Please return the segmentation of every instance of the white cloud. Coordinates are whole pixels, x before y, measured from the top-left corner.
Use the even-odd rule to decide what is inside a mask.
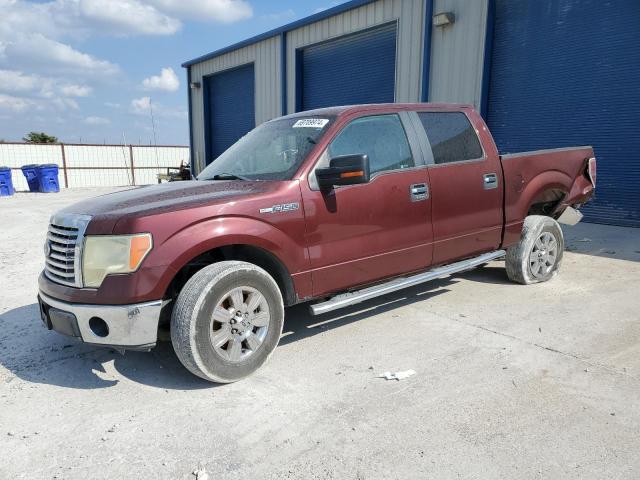
[[[21,71],[11,70],[0,70],[0,92],[20,92],[33,90],[39,86],[38,77],[34,75],[24,75]]]
[[[68,75],[75,75],[84,77],[93,76],[109,76],[117,74],[120,70],[118,66],[108,61],[98,59],[88,54],[80,52],[68,45],[46,37],[41,34],[29,34],[16,37],[12,40],[4,43],[3,58],[0,58],[0,65],[4,65],[33,71],[45,72],[49,74]]]
[[[51,104],[56,108],[60,110],[72,109],[73,110],[79,110],[79,106],[76,100],[69,98],[56,97],[56,98],[51,99]]]
[[[136,0],[110,0],[106,2],[102,0],[80,0],[80,12],[84,18],[115,35],[129,35],[133,34],[156,35],[170,35],[178,31],[181,27],[181,22],[159,11],[155,7]]]
[[[20,113],[28,109],[28,108],[35,107],[35,102],[30,99],[18,97],[2,94],[0,92],[0,110],[8,110],[13,112]]]
[[[21,99],[29,99],[36,102],[41,109],[47,106],[52,106],[58,109],[65,109],[70,108],[76,110],[80,107],[74,99],[75,98],[88,96],[92,90],[89,86],[67,83],[63,80],[52,77],[46,77],[33,74],[26,74],[20,71],[12,70],[0,70],[0,93],[20,94]]]
[[[139,115],[146,115],[150,113],[151,107],[151,100],[149,96],[145,96],[138,99],[133,99],[131,102],[131,113]]]
[[[160,75],[152,76],[143,80],[142,85],[147,90],[155,90],[174,91],[178,90],[180,83],[178,78],[173,69],[169,67],[170,68],[162,68]]]
[[[245,19],[252,17],[253,13],[251,5],[247,2],[243,0],[147,0],[147,3],[151,3],[161,10],[175,15],[179,18],[203,21],[204,20],[215,21],[225,23],[230,23]]]
[[[89,125],[107,125],[111,123],[109,119],[103,117],[95,116],[89,116],[84,119],[84,123],[88,124]]]
[[[60,90],[62,94],[68,97],[86,97],[91,94],[92,88],[85,85],[80,85],[68,84],[60,86]]]
[[[186,109],[165,107],[165,106],[152,100],[148,95],[140,98],[132,100],[130,104],[130,112],[136,115],[150,115],[152,111],[155,117],[186,118],[187,118],[187,113]]]

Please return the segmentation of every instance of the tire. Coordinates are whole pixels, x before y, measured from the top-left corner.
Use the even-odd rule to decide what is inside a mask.
[[[226,383],[237,381],[250,375],[263,366],[277,346],[282,332],[284,317],[284,307],[281,293],[274,279],[264,270],[250,263],[235,261],[223,261],[203,268],[188,280],[178,296],[171,318],[171,340],[178,359],[192,373],[211,382]]]
[[[533,215],[525,218],[519,243],[508,248],[506,255],[506,269],[508,278],[515,282],[523,284],[530,284],[548,281],[557,275],[563,257],[564,247],[564,240],[562,231],[558,223],[552,218],[544,216]]]

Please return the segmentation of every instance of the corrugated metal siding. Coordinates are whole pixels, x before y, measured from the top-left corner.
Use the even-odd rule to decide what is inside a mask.
[[[295,66],[296,49],[332,38],[352,33],[397,19],[399,23],[395,97],[397,102],[415,102],[420,100],[422,53],[422,35],[424,19],[424,0],[380,0],[291,31],[287,35],[287,105],[289,113],[295,111],[296,103],[296,70]]]
[[[396,40],[397,28],[396,21],[386,25],[307,47],[301,51],[301,74],[302,80],[299,85],[302,102],[298,110],[309,110],[317,108],[354,103],[386,103],[394,101],[395,93]]]
[[[258,124],[281,115],[280,51],[280,37],[273,37],[266,40],[191,66],[191,82],[199,82],[204,85],[203,77],[209,75],[245,64],[254,62],[255,67],[255,120]],[[205,146],[205,132],[203,88],[192,90],[192,140],[195,159],[200,165],[204,164]]]
[[[471,104],[480,109],[482,90],[482,81],[485,41],[485,33],[487,21],[488,0],[434,0],[433,14],[452,11],[455,15],[455,24],[442,27],[433,27],[431,42],[431,56],[429,94],[429,101],[436,102],[454,102]]]
[[[501,152],[514,152],[575,145],[593,145],[598,162],[598,181],[595,200],[583,208],[586,218],[594,222],[633,226],[640,226],[640,137],[638,133],[640,100],[640,1],[548,0],[544,5],[523,0],[497,0],[489,98],[488,122]]]

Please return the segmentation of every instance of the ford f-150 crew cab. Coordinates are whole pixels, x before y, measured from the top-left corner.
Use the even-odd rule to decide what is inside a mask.
[[[247,376],[263,365],[278,343],[282,331],[286,306],[309,301],[312,314],[321,314],[412,285],[465,270],[505,257],[507,277],[524,285],[549,280],[557,273],[564,252],[563,234],[556,220],[575,224],[581,217],[577,209],[594,194],[597,166],[591,146],[500,155],[483,119],[469,106],[446,104],[392,104],[337,107],[303,112],[268,121],[247,134],[203,170],[194,181],[168,183],[112,193],[70,206],[52,215],[45,245],[46,264],[39,280],[39,301],[42,318],[47,327],[89,343],[125,349],[150,349],[156,344],[159,328],[168,328],[179,360],[194,374],[215,382],[232,382]]]

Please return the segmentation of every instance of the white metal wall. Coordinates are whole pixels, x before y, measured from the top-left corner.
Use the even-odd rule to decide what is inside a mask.
[[[203,77],[209,75],[245,64],[253,62],[256,76],[255,83],[255,97],[256,107],[255,116],[257,125],[270,119],[280,116],[281,112],[280,38],[276,36],[205,61],[191,66],[191,81],[204,85]],[[203,87],[191,90],[192,100],[192,140],[195,160],[199,164],[204,164],[205,140],[205,129]]]
[[[73,145],[64,145],[67,170],[68,187],[115,186],[132,185],[131,160],[129,146]],[[62,149],[61,145],[21,144],[0,143],[0,165],[12,168],[12,181],[16,190],[28,190],[27,182],[19,167],[30,164],[55,164],[59,166],[59,187],[64,188]],[[134,163],[135,185],[157,184],[157,173],[166,173],[167,167],[178,168],[181,162],[189,164],[189,148],[180,146],[131,146]]]
[[[450,12],[455,13],[455,24],[442,27],[433,27],[431,41],[430,79],[429,86],[429,102],[450,102],[471,104],[480,110],[485,44],[485,35],[487,22],[488,0],[434,0],[433,13]]]
[[[295,111],[296,88],[295,67],[295,55],[296,49],[332,38],[351,33],[395,20],[398,22],[396,81],[396,102],[420,102],[423,49],[424,0],[379,0],[291,31],[287,35],[287,103],[289,112]]]

